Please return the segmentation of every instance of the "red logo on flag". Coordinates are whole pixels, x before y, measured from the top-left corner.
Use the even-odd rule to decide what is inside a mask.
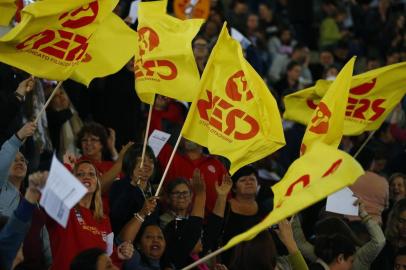
[[[329,122],[331,115],[331,113],[329,109],[325,103],[322,102],[321,101],[316,109],[316,115],[312,118],[311,122],[312,122],[311,126],[309,130],[317,134],[323,134],[327,133],[329,126]]]
[[[139,59],[136,61],[134,69],[135,77],[139,80],[143,78],[151,80],[155,80],[159,81],[159,79],[168,80],[172,80],[176,78],[178,73],[176,65],[172,61],[162,59],[158,60],[148,60],[144,61],[143,58],[147,53],[152,51],[159,46],[160,42],[159,35],[152,28],[148,27],[143,27],[138,30]]]
[[[248,101],[252,99],[253,97],[252,91],[248,89],[248,85],[245,76],[244,71],[240,70],[230,77],[227,82],[226,87],[226,93],[229,98],[234,101],[240,101],[243,99],[243,95],[245,96],[245,100]]]
[[[52,61],[57,64],[66,65],[66,62],[71,62],[80,60],[84,55],[88,47],[88,41],[89,37],[86,37],[68,30],[66,28],[76,29],[91,24],[96,18],[99,10],[98,1],[93,1],[87,5],[63,14],[58,18],[61,24],[61,27],[65,29],[55,30],[47,29],[28,37],[15,47],[19,50],[24,50],[43,59]],[[86,61],[90,61],[90,55],[85,56]],[[53,57],[63,61],[63,62],[53,60],[53,59],[49,57]]]
[[[201,119],[205,120],[209,125],[211,127],[215,129],[220,133],[238,140],[249,140],[258,134],[260,128],[258,123],[255,118],[235,106],[228,101],[218,96],[214,96],[210,90],[206,90],[207,95],[207,99],[199,99],[197,102],[197,106]],[[243,102],[250,101],[253,97],[252,91],[248,90],[248,85],[243,71],[238,71],[228,79],[225,90],[225,92],[232,101]],[[241,123],[237,128],[237,122]],[[219,137],[224,138],[223,136],[219,135]],[[243,100],[243,93],[245,97]]]
[[[302,190],[308,187],[313,182],[312,180],[313,178],[308,174],[304,174],[295,181],[287,188],[285,193],[284,194],[283,199],[282,197],[276,207],[277,208],[281,207],[286,197],[291,197],[294,192],[296,187],[301,184],[303,186]],[[341,166],[343,161],[342,159],[338,159],[330,165],[330,166],[325,173],[321,176],[321,180],[326,177],[335,173],[340,166]]]
[[[371,82],[364,83],[358,86],[351,88],[350,91],[345,115],[353,119],[360,120],[375,121],[384,114],[386,110],[382,105],[386,100],[382,98],[374,99],[362,98],[358,97],[368,94],[375,86],[378,78],[374,78]],[[311,109],[316,109],[317,105],[313,99],[307,99],[306,102],[307,106]],[[365,114],[371,110],[374,114],[368,118]]]

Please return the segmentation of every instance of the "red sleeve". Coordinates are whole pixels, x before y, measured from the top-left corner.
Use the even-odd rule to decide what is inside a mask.
[[[391,124],[390,127],[390,132],[391,132],[393,137],[398,140],[402,141],[406,141],[406,129],[402,129],[396,124]]]

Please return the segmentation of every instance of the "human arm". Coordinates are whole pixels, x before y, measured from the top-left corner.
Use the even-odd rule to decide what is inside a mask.
[[[227,197],[232,187],[232,182],[231,177],[227,174],[226,173],[223,177],[222,183],[220,185],[216,180],[215,184],[215,188],[217,195],[217,197],[215,205],[212,212],[219,217],[223,218],[224,216],[225,209],[226,207]]]
[[[134,144],[133,142],[129,142],[124,146],[123,147],[118,155],[118,158],[112,167],[105,173],[101,176],[101,179],[102,193],[107,192],[116,178],[120,173],[122,169],[122,164],[124,156],[129,147]]]
[[[135,239],[146,217],[152,213],[155,209],[157,205],[157,197],[152,197],[145,200],[143,207],[138,213],[134,213],[134,215],[125,225],[120,232],[120,239],[124,241],[133,242]]]
[[[362,222],[366,227],[370,236],[370,240],[358,249],[355,256],[356,260],[354,262],[354,269],[369,268],[372,263],[376,258],[384,247],[386,242],[386,240],[381,228],[376,221],[374,221],[372,217],[368,215],[366,211],[363,203],[358,199],[359,209],[359,217],[361,218]]]
[[[14,135],[2,145],[0,152],[0,187],[4,185],[8,178],[9,170],[11,166],[20,147],[25,139],[33,134],[35,130],[36,126],[33,122],[28,122]]]
[[[192,189],[194,193],[195,197],[194,198],[194,202],[190,216],[200,217],[203,218],[204,216],[205,205],[206,199],[206,185],[202,175],[198,169],[194,169],[193,176],[191,181]]]
[[[17,208],[9,219],[4,228],[0,232],[0,269],[11,269],[11,265],[29,229],[33,213],[40,196],[39,188],[44,185],[47,177],[47,173],[35,173],[29,177],[29,186],[25,195]]]
[[[291,223],[286,219],[278,223],[278,229],[275,229],[276,232],[279,238],[284,245],[287,249],[289,254],[287,258],[293,270],[294,269],[299,269],[297,270],[308,269],[307,265],[295,241],[292,229]]]
[[[115,145],[116,141],[116,134],[114,129],[110,128],[108,128],[108,136],[109,134],[107,141],[107,147],[111,155],[111,157],[113,160],[117,160],[119,157],[119,155]]]
[[[314,250],[314,246],[309,242],[307,240],[302,229],[299,217],[298,215],[295,215],[292,222],[292,227],[294,238],[296,241],[298,247],[301,252],[305,258],[314,263],[317,259],[317,255],[316,257]]]

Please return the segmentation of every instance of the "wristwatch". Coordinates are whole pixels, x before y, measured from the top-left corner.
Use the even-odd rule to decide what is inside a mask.
[[[20,94],[21,93],[15,92],[14,93],[17,98],[18,99],[22,102],[26,101],[25,100],[25,96]]]

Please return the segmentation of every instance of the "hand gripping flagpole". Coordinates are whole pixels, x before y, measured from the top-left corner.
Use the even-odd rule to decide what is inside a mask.
[[[180,141],[182,137],[182,133],[180,133],[177,140],[173,150],[167,164],[164,172],[161,179],[158,187],[156,191],[155,196],[158,196],[162,187],[164,180],[168,172],[168,171],[173,159],[179,145]]]
[[[44,105],[41,110],[38,114],[34,122],[36,124],[37,124],[42,115],[45,111],[51,101],[59,88],[60,88],[63,82],[64,81],[59,81],[59,82],[52,92],[48,99]]]

